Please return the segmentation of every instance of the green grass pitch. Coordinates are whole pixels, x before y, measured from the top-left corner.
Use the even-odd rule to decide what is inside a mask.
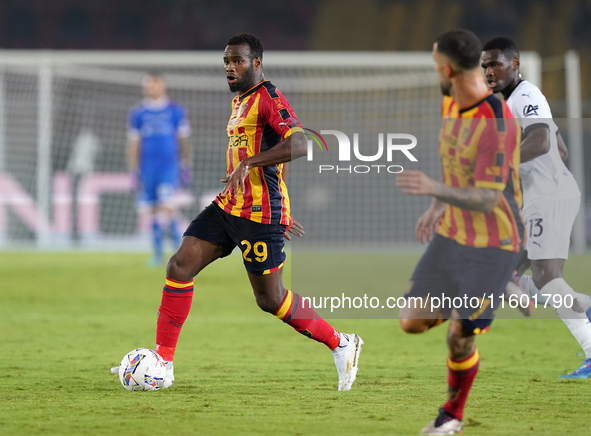
[[[333,320],[337,330],[357,333],[365,340],[357,381],[350,392],[337,392],[337,378],[331,354],[326,347],[304,337],[257,308],[238,254],[213,264],[197,278],[192,312],[182,332],[175,362],[176,383],[171,389],[155,392],[127,392],[109,371],[129,349],[154,346],[155,320],[165,270],[145,268],[146,256],[137,254],[77,253],[40,254],[0,252],[0,435],[208,435],[414,435],[435,416],[446,395],[446,328],[440,327],[420,336],[402,334],[395,320]],[[560,320],[497,320],[489,333],[477,339],[482,361],[465,413],[465,435],[589,435],[591,380],[560,381],[556,376],[576,369],[578,346]],[[586,292],[591,281],[590,256],[573,256],[567,263],[566,278],[575,290]],[[391,267],[395,283],[404,288],[418,256],[397,256]]]

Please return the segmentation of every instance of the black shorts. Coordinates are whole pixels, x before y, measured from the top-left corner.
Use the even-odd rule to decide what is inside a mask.
[[[499,307],[504,291],[521,254],[495,248],[478,248],[462,245],[451,239],[436,234],[411,276],[411,286],[405,297],[435,297],[441,299],[443,317],[449,319],[453,307],[458,311],[466,328],[475,334],[487,331],[494,317],[494,311]],[[482,302],[481,306],[470,305],[471,298],[475,298]],[[463,303],[455,305],[453,301],[455,297],[459,297]],[[493,299],[487,301],[492,293]]]
[[[285,261],[284,242],[284,236],[287,226],[279,224],[261,224],[248,219],[234,216],[222,210],[216,203],[212,203],[199,214],[191,223],[183,236],[192,236],[222,246],[223,252],[222,257],[228,256],[236,246],[240,246],[245,267],[248,272],[257,275],[265,275],[276,271],[282,267]]]

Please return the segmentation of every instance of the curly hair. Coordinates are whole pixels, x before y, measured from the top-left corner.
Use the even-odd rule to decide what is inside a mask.
[[[262,60],[264,48],[260,40],[254,35],[247,33],[241,33],[233,36],[228,40],[227,45],[248,45],[250,48],[250,55],[252,59],[261,58]]]

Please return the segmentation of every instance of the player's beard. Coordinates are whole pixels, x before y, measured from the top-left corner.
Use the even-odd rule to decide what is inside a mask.
[[[230,92],[242,92],[246,91],[254,85],[254,77],[255,75],[253,66],[252,66],[246,70],[238,81],[232,84],[229,84]]]
[[[447,82],[447,83],[440,82],[440,86],[442,94],[445,96],[451,96],[451,92],[452,86],[451,82]]]

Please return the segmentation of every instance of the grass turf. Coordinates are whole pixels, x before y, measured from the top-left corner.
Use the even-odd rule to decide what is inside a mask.
[[[157,392],[127,392],[109,371],[129,349],[153,346],[156,313],[165,271],[145,268],[146,256],[131,254],[83,254],[0,253],[0,435],[112,435],[116,434],[193,435],[279,434],[294,435],[350,435],[415,434],[435,416],[446,395],[445,327],[420,335],[402,334],[395,320],[334,320],[337,330],[357,333],[365,340],[358,379],[351,392],[336,392],[337,378],[330,352],[323,345],[311,341],[257,308],[238,254],[209,266],[197,279],[192,312],[183,329],[175,361],[176,384],[170,389]],[[482,360],[464,417],[466,435],[588,434],[590,380],[561,381],[556,376],[574,370],[579,363],[574,356],[578,346],[560,320],[496,320],[490,332],[477,340]],[[588,256],[573,256],[567,263],[566,278],[575,290],[585,291],[591,279]],[[395,256],[391,272],[397,286],[404,287],[418,256]]]

